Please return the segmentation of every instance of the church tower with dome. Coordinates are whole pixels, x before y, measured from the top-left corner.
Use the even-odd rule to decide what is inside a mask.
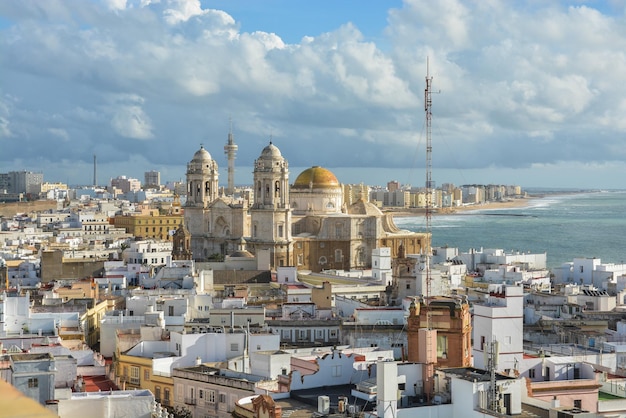
[[[218,260],[237,249],[241,238],[249,235],[249,221],[248,206],[244,200],[236,202],[219,195],[218,175],[218,165],[211,157],[210,153],[201,146],[187,166],[187,199],[184,212],[184,221],[191,236],[191,252],[194,260]]]
[[[218,195],[218,165],[212,158],[209,152],[201,145],[200,149],[195,153],[193,159],[188,163],[187,170],[187,206],[199,207],[206,208],[208,204],[216,199]]]
[[[250,209],[251,227],[251,235],[247,242],[248,249],[260,258],[260,265],[266,265],[275,267],[292,265],[291,210],[289,200],[289,174],[287,161],[282,155],[279,149],[270,141],[255,162],[253,174],[254,200]]]

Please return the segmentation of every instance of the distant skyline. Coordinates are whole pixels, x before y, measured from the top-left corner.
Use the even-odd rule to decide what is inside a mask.
[[[424,185],[425,145],[423,92],[427,56],[434,85],[433,106],[433,180],[437,183],[519,184],[523,187],[626,189],[626,7],[622,1],[544,0],[507,1],[399,0],[379,2],[358,0],[301,2],[285,0],[159,0],[71,0],[61,1],[7,0],[0,3],[0,172],[25,170],[44,172],[44,180],[91,185],[93,177],[93,154],[97,155],[99,185],[121,175],[143,179],[144,171],[160,170],[162,182],[185,179],[186,165],[202,143],[220,166],[220,185],[227,185],[227,161],[223,151],[232,118],[237,151],[235,184],[249,184],[254,160],[271,139],[290,163],[291,181],[305,168],[318,164],[333,171],[341,182],[383,185],[392,180],[419,186]]]

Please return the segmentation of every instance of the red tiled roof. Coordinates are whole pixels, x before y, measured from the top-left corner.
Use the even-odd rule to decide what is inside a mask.
[[[83,377],[85,392],[94,392],[103,391],[118,390],[117,386],[110,380],[105,376],[85,376]]]

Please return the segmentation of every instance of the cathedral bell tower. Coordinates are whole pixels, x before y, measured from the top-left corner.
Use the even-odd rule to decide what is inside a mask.
[[[248,242],[248,248],[253,247],[258,258],[262,260],[266,254],[269,258],[266,264],[271,268],[293,265],[292,260],[291,212],[289,202],[289,179],[288,164],[277,147],[270,142],[263,150],[260,156],[255,162],[253,175],[254,187],[254,202],[250,210],[251,218],[251,236]]]
[[[187,177],[187,206],[197,207],[201,207],[205,208],[218,197],[218,166],[209,153],[201,145],[200,149],[195,153],[193,159],[188,163],[186,175]]]
[[[214,251],[207,248],[207,243],[204,237],[208,234],[208,229],[210,213],[210,205],[218,199],[218,165],[212,158],[209,152],[202,146],[195,153],[192,159],[187,165],[186,177],[187,183],[187,198],[184,210],[184,222],[191,236],[191,249],[193,259],[202,259],[206,257]],[[184,254],[182,256],[186,257],[188,255]]]

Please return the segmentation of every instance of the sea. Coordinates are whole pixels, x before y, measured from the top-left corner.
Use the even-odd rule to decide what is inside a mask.
[[[472,249],[502,249],[509,252],[547,253],[547,268],[556,267],[580,257],[600,259],[602,263],[626,263],[626,191],[596,191],[592,192],[560,193],[545,193],[540,197],[530,200],[526,207],[463,211],[448,215],[431,215],[432,245],[438,247],[457,247],[461,253]],[[426,217],[422,216],[394,217],[395,223],[400,228],[418,232],[426,231]]]

